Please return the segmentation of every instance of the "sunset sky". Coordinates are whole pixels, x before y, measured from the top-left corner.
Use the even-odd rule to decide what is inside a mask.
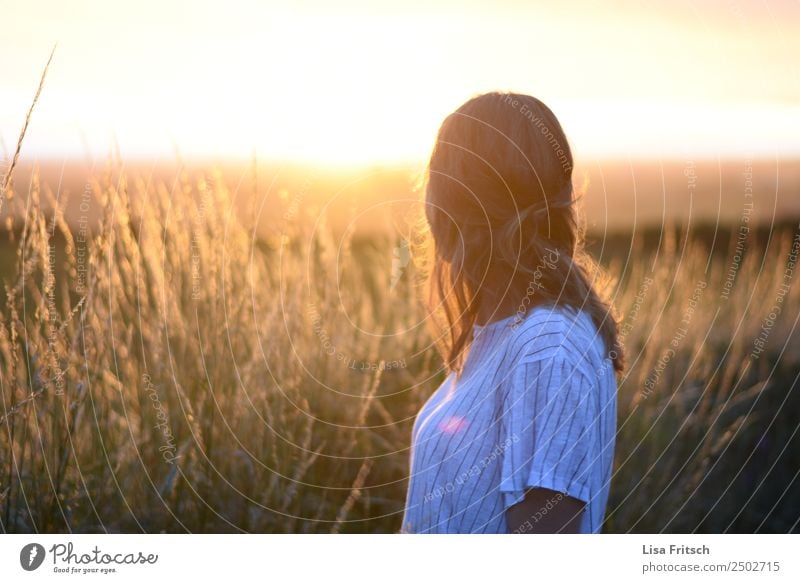
[[[411,1],[398,4],[312,1],[285,3],[253,2],[78,2],[0,0],[3,28],[0,43],[0,135],[10,151],[52,45],[59,45],[24,151],[27,158],[104,156],[115,138],[124,157],[173,157],[176,146],[184,156],[249,158],[255,150],[260,158],[338,165],[413,162],[426,157],[441,118],[475,93],[496,89],[530,93],[544,99],[561,119],[579,157],[792,157],[800,155],[800,3],[795,1],[555,2],[453,2]]]

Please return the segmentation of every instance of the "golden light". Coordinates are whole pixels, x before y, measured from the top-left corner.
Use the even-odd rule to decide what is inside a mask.
[[[182,6],[149,1],[123,8],[95,1],[64,5],[54,1],[22,3],[9,8],[8,26],[0,42],[5,59],[1,68],[5,89],[0,96],[0,133],[7,145],[14,140],[42,64],[54,41],[60,46],[26,147],[38,156],[104,155],[116,140],[126,157],[172,157],[176,147],[186,156],[249,158],[255,150],[260,158],[313,163],[324,166],[406,162],[425,159],[441,118],[470,96],[486,90],[513,90],[535,94],[553,106],[580,152],[594,158],[635,152],[647,156],[681,157],[687,149],[711,157],[751,150],[762,155],[799,152],[795,136],[800,125],[800,89],[794,55],[800,54],[799,6],[780,4],[772,13],[745,5],[658,4],[634,7],[618,2],[618,12],[599,2],[557,7],[520,2],[488,7],[417,2],[401,8],[307,2],[292,7],[240,2]]]

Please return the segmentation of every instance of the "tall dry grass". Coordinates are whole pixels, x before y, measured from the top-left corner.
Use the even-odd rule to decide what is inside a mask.
[[[398,529],[405,492],[410,424],[419,406],[441,380],[440,365],[424,329],[411,262],[398,274],[398,242],[388,237],[354,243],[350,232],[339,238],[295,196],[284,196],[273,236],[255,241],[220,173],[180,174],[172,185],[129,179],[111,162],[79,195],[58,200],[50,189],[34,180],[26,192],[17,192],[12,179],[7,190],[6,236],[17,257],[6,279],[0,331],[0,472],[0,522],[4,532],[131,531],[391,532]],[[800,286],[792,285],[758,360],[750,355],[783,277],[794,236],[789,229],[744,255],[728,299],[721,297],[731,264],[729,253],[712,257],[699,239],[668,236],[661,247],[611,261],[630,368],[620,382],[620,410],[616,468],[608,514],[607,531],[787,531],[797,528],[797,400],[798,340],[794,329]],[[65,223],[62,210],[68,204],[96,205],[102,218],[96,228]]]
[[[351,297],[358,310],[343,312],[335,279],[335,250],[324,228],[311,238],[304,235],[308,218],[287,219],[286,239],[252,244],[248,229],[234,215],[231,195],[217,173],[191,180],[185,173],[170,187],[135,180],[129,185],[123,175],[110,169],[73,203],[102,207],[100,227],[68,226],[61,211],[66,203],[34,181],[26,199],[8,188],[8,239],[16,249],[14,276],[7,284],[0,340],[2,395],[2,524],[5,531],[110,530],[193,530],[328,531],[346,527],[367,530],[393,522],[406,470],[401,449],[418,399],[377,395],[388,383],[406,388],[432,368],[428,353],[413,368],[370,367],[385,353],[411,355],[421,334],[387,339],[356,334],[346,319],[353,316],[390,325],[414,324],[415,304],[411,286],[397,287],[391,303],[376,293]],[[362,268],[340,284],[354,290],[369,271]],[[333,345],[346,361],[327,355]]]

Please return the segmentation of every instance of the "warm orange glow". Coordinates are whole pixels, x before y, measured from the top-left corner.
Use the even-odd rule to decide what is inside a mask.
[[[60,45],[26,148],[37,155],[82,155],[87,147],[96,155],[105,154],[114,137],[126,156],[172,156],[176,145],[184,155],[249,157],[255,148],[259,157],[336,165],[423,160],[440,119],[470,95],[494,88],[533,93],[548,102],[561,118],[579,153],[591,156],[622,155],[662,156],[799,153],[800,91],[796,54],[800,54],[800,6],[786,2],[768,8],[739,3],[636,5],[591,2],[557,8],[525,2],[470,7],[455,3],[434,9],[429,2],[407,3],[402,10],[336,3],[306,2],[294,7],[222,2],[178,7],[153,0],[121,5],[99,2],[62,3],[54,1],[18,3],[4,11],[5,30],[1,38],[3,91],[0,95],[0,134],[8,146],[15,138],[42,65],[54,41]]]

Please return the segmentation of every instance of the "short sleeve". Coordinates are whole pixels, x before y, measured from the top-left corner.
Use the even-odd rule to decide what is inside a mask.
[[[585,502],[590,502],[591,465],[596,457],[594,450],[597,446],[591,428],[597,421],[598,409],[595,383],[568,356],[555,355],[542,359],[518,364],[512,370],[502,391],[503,399],[501,424],[503,452],[500,489],[506,509],[523,500],[526,489],[539,487],[553,490]]]

